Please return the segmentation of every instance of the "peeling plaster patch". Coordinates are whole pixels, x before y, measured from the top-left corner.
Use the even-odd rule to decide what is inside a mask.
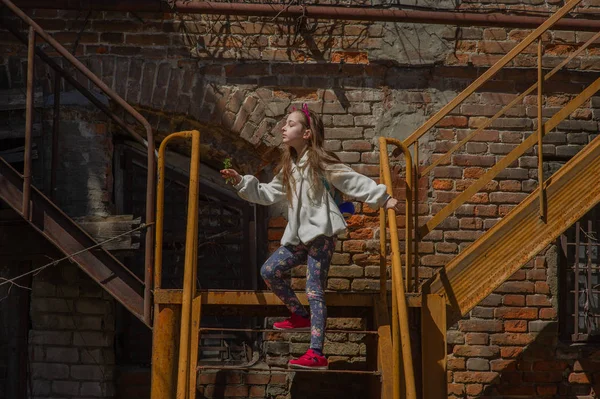
[[[381,136],[395,138],[403,141],[421,126],[436,112],[455,97],[458,93],[451,91],[445,91],[429,90],[423,98],[428,97],[426,101],[408,103],[406,99],[411,97],[414,92],[406,91],[394,91],[392,98],[387,104],[374,106],[373,114],[377,116],[378,122],[374,130]],[[431,140],[431,132],[435,132],[435,128],[431,128],[423,137],[420,141],[421,144],[420,149],[419,158],[422,162],[430,160],[431,152],[426,144]],[[376,138],[372,143],[377,146]]]
[[[400,140],[404,140],[426,121],[429,116],[424,114],[423,110],[420,110],[409,104],[400,103],[396,103],[389,109],[385,110],[379,118],[379,121],[374,130],[381,136],[395,138]],[[427,152],[425,146],[421,146],[419,157],[422,161],[430,158],[430,152]],[[378,145],[376,138],[373,144]]]
[[[456,97],[459,94],[455,91],[449,90],[432,90],[428,93],[431,97],[430,103],[432,108],[428,111],[432,115],[437,112]]]
[[[443,37],[447,37],[447,27],[440,25],[424,25],[401,23],[386,23],[384,26],[384,35],[381,49],[373,49],[370,53],[370,59],[385,60],[389,60],[394,61],[401,65],[429,65],[439,62],[443,62],[449,54],[454,51],[453,42]]]

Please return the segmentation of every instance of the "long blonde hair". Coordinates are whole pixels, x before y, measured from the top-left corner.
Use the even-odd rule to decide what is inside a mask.
[[[311,133],[307,149],[308,155],[307,165],[310,166],[311,174],[311,182],[313,187],[322,187],[322,180],[327,165],[343,163],[337,155],[324,149],[324,130],[322,118],[312,110],[305,108],[302,110],[294,110],[289,113],[297,112],[301,117],[301,122],[304,127],[311,130]],[[283,152],[280,163],[276,169],[277,173],[282,172],[283,184],[286,190],[286,195],[289,203],[292,204],[292,192],[294,194],[295,180],[292,174],[292,169],[293,161],[298,161],[303,154],[298,154],[296,150],[291,146],[286,146]],[[307,118],[304,110],[306,110],[311,118]]]

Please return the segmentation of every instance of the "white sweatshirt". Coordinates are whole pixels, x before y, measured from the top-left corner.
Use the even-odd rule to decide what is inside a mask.
[[[288,205],[288,223],[281,241],[281,245],[308,243],[321,234],[330,237],[345,231],[347,225],[338,207],[328,191],[323,188],[321,183],[314,188],[311,179],[310,165],[306,165],[308,155],[305,153],[298,163],[292,166],[292,172],[295,182],[294,192],[292,196],[292,203]],[[372,179],[356,172],[348,166],[343,164],[328,165],[324,177],[336,188],[346,195],[366,203],[372,208],[376,209],[383,206],[388,197],[385,185],[376,183]],[[270,205],[287,199],[281,172],[269,183],[260,183],[257,178],[251,175],[244,175],[239,183],[234,186],[238,191],[239,196],[247,201],[263,205]]]

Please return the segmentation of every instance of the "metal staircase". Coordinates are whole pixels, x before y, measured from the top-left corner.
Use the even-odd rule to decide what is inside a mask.
[[[152,398],[176,397],[180,398],[195,397],[197,374],[205,370],[255,370],[248,366],[229,367],[216,365],[198,365],[199,337],[204,330],[200,324],[202,315],[212,311],[227,314],[237,312],[267,316],[273,309],[281,313],[285,311],[279,299],[271,292],[258,291],[196,290],[197,257],[195,253],[197,246],[197,211],[200,141],[200,134],[197,130],[170,134],[160,145],[158,162],[157,216],[156,220],[157,234],[156,238],[154,303],[155,307],[152,374]],[[375,378],[369,389],[371,397],[393,397],[394,391],[400,389],[400,375],[398,362],[394,362],[389,354],[392,350],[392,331],[389,318],[385,285],[385,259],[382,257],[382,292],[375,293],[326,292],[326,302],[331,316],[344,310],[355,316],[360,315],[373,321],[369,330],[360,333],[375,336],[378,343],[367,351],[371,368],[366,370],[331,369],[326,371],[309,371],[275,368],[276,372],[303,372],[363,375]],[[166,147],[174,139],[192,139],[185,263],[183,290],[162,289],[162,247],[165,159]],[[403,303],[402,308],[419,306],[418,295],[402,295],[392,297]],[[309,304],[305,294],[299,294],[299,298],[304,305]],[[259,332],[276,331],[268,329],[249,330]],[[337,333],[352,333],[352,330],[341,330]],[[219,332],[232,330],[220,327]],[[412,363],[406,363],[404,367],[410,367]],[[410,342],[406,336],[404,342]]]
[[[407,230],[405,237],[406,282],[418,287],[418,243],[504,170],[512,165],[521,156],[536,146],[538,187],[500,221],[476,240],[420,287],[423,320],[421,325],[423,397],[446,397],[446,345],[439,345],[445,330],[485,298],[600,201],[600,141],[596,138],[545,182],[543,175],[543,137],[600,90],[600,78],[593,82],[545,122],[543,118],[543,89],[546,81],[599,38],[600,31],[545,75],[542,67],[543,51],[542,35],[581,2],[574,0],[568,2],[455,98],[442,108],[402,143],[397,143],[406,160]],[[418,216],[418,187],[414,184],[440,165],[450,160],[453,154],[472,138],[484,130],[527,96],[537,92],[537,130],[492,167],[421,226]],[[420,170],[419,155],[419,140],[512,60],[537,41],[538,72],[537,82],[460,141],[445,154]],[[430,301],[437,296],[444,298],[445,305]],[[387,167],[387,157],[381,154],[382,169]],[[410,376],[404,373],[403,377],[407,386],[411,385]],[[400,274],[400,268],[394,268],[393,273]],[[409,226],[411,216],[415,227]],[[433,342],[437,348],[426,347]],[[395,349],[398,341],[393,339]],[[394,250],[393,256],[400,256]]]
[[[0,198],[15,210],[33,227],[67,256],[130,311],[147,325],[151,325],[151,298],[154,237],[154,221],[155,161],[153,132],[149,124],[142,116],[96,76],[20,9],[8,0],[0,0],[1,4],[22,20],[29,28],[28,37],[24,37],[19,30],[3,22],[2,26],[11,32],[28,47],[25,130],[24,167],[22,174],[13,169],[4,159],[0,160]],[[147,147],[148,153],[148,176],[146,197],[147,201],[145,222],[146,230],[146,270],[145,281],[141,281],[107,251],[102,248],[80,227],[51,201],[32,185],[32,144],[34,88],[34,68],[36,55],[56,72],[55,87],[55,104],[60,104],[60,77],[64,79],[104,112],[121,128]],[[61,55],[64,61],[69,63],[106,95],[134,118],[142,126],[146,133],[146,138],[142,137],[126,124],[113,112],[103,104],[78,81],[36,46],[37,37],[42,39]],[[54,122],[58,125],[60,108],[55,106]],[[58,127],[54,126],[55,135]]]

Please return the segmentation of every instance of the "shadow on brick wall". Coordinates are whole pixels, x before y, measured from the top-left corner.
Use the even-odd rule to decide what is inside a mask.
[[[531,333],[507,333],[491,334],[488,348],[496,348],[494,359],[489,359],[489,370],[482,367],[480,371],[454,371],[454,381],[460,383],[454,387],[454,397],[484,397],[489,398],[526,397],[596,398],[600,391],[600,347],[590,345],[574,345],[560,342],[558,331],[558,321],[549,321],[534,338]],[[470,362],[484,361],[484,359],[470,358],[466,364],[468,370]],[[522,346],[526,339],[532,340],[527,346]]]

